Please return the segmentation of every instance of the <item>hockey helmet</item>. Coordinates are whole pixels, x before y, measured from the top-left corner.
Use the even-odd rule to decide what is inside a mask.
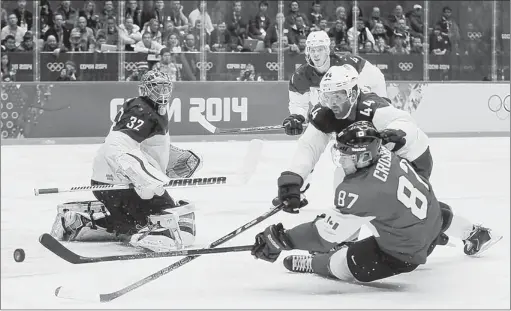
[[[311,66],[315,68],[319,68],[325,65],[329,59],[330,51],[330,39],[328,35],[325,31],[320,30],[311,32],[307,37],[306,41],[305,56],[307,63]]]
[[[166,112],[166,108],[170,101],[171,96],[173,88],[173,84],[169,75],[163,72],[156,70],[150,70],[143,75],[140,81],[139,86],[139,92],[141,96],[146,96],[153,102],[158,105],[159,113],[163,116]]]
[[[340,66],[331,66],[320,82],[320,103],[330,108],[338,119],[346,119],[350,114],[357,102],[360,92],[357,84],[359,75],[357,71],[353,66],[347,64]]]
[[[382,143],[379,133],[372,123],[367,121],[359,121],[350,125],[342,131],[336,135],[336,143],[333,144],[331,148],[332,159],[335,165],[344,169],[346,175],[353,174],[359,169],[366,167],[377,161],[379,157]]]

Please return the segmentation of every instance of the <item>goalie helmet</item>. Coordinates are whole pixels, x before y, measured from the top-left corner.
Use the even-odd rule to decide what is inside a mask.
[[[341,66],[332,66],[327,72],[320,82],[320,102],[324,105],[330,108],[338,119],[345,119],[350,116],[350,114],[357,102],[360,92],[358,85],[358,79],[359,75],[356,69],[350,65],[346,64]]]
[[[173,88],[173,84],[169,75],[163,72],[156,70],[150,70],[143,75],[140,81],[139,86],[139,92],[141,96],[148,97],[151,101],[157,105],[159,114],[164,115],[167,109],[167,105],[169,104],[172,93]]]
[[[326,64],[329,59],[330,51],[330,39],[328,35],[325,31],[312,31],[308,36],[306,40],[305,57],[308,64],[312,67],[316,68],[320,68]]]
[[[379,133],[372,123],[367,121],[359,121],[350,125],[336,136],[336,143],[331,146],[332,159],[335,165],[343,168],[346,174],[347,175],[355,173],[358,169],[365,168],[378,160],[382,143]]]

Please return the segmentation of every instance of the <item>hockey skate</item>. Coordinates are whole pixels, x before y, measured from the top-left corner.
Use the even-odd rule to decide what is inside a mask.
[[[492,234],[490,229],[483,227],[479,225],[474,225],[472,230],[469,234],[467,239],[463,240],[464,244],[464,253],[470,256],[478,255],[485,251],[493,245],[502,239],[502,236]]]
[[[301,273],[314,273],[313,269],[312,268],[312,260],[313,256],[311,255],[291,255],[286,257],[283,261],[284,267],[288,270],[292,272]]]

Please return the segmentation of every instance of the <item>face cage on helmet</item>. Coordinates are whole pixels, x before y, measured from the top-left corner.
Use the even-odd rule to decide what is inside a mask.
[[[335,102],[330,101],[335,97],[331,96],[327,96],[328,93],[332,93],[341,92],[347,90],[342,90],[329,92],[322,92],[320,95],[320,102],[330,108],[334,113],[337,119],[346,119],[350,115],[353,108],[356,105],[359,94],[359,88],[356,86],[351,89],[347,91],[346,97],[346,101],[341,103]],[[346,103],[348,103],[349,107],[348,109],[343,109]],[[334,107],[339,107],[341,111],[340,112]],[[341,113],[346,110],[345,114]]]
[[[327,44],[323,45],[307,46],[306,46],[305,50],[305,54],[306,62],[312,67],[318,69],[325,65],[328,61],[329,59],[330,49],[330,45],[325,45]],[[316,66],[310,55],[310,51],[312,48],[316,48],[319,47],[325,47],[326,52],[326,56],[324,62],[321,64]]]
[[[146,96],[151,99],[156,104],[166,106],[169,102],[171,97],[172,91],[172,82],[168,81],[157,81],[153,82],[144,82],[141,87],[141,91],[142,95]]]

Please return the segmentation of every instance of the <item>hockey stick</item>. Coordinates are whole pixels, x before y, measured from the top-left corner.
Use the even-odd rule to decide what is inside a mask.
[[[55,295],[60,298],[76,299],[99,302],[109,302],[130,292],[145,284],[157,279],[170,272],[186,264],[199,257],[199,255],[194,256],[188,256],[166,267],[161,270],[138,281],[117,291],[105,294],[99,294],[88,295],[81,290],[77,291],[72,291],[72,290],[62,286],[58,287],[55,291]],[[213,242],[209,246],[209,248],[213,248],[228,241],[280,211],[284,207],[284,203],[282,203],[264,214],[251,221]]]
[[[115,261],[121,261],[143,259],[168,257],[189,256],[196,256],[200,255],[224,253],[250,251],[253,246],[251,245],[226,247],[222,248],[188,249],[190,250],[178,250],[163,252],[155,252],[124,255],[118,255],[98,257],[87,257],[79,255],[75,253],[66,247],[49,234],[45,233],[40,236],[39,240],[42,245],[59,257],[68,262],[74,264],[82,264]]]
[[[241,168],[238,170],[242,173],[234,175],[197,177],[187,178],[179,178],[171,179],[169,183],[163,187],[167,189],[174,188],[180,188],[199,187],[217,185],[241,185],[246,184],[255,170],[259,161],[263,146],[262,140],[255,139],[251,140]],[[67,192],[100,191],[118,190],[129,189],[134,189],[133,185],[109,185],[79,186],[56,188],[48,188],[34,189],[35,196],[42,194],[51,194]]]
[[[261,126],[257,127],[239,128],[220,128],[214,127],[214,134],[236,134],[249,133],[265,131],[274,130],[282,130],[284,127],[281,125],[275,125],[271,126]]]

